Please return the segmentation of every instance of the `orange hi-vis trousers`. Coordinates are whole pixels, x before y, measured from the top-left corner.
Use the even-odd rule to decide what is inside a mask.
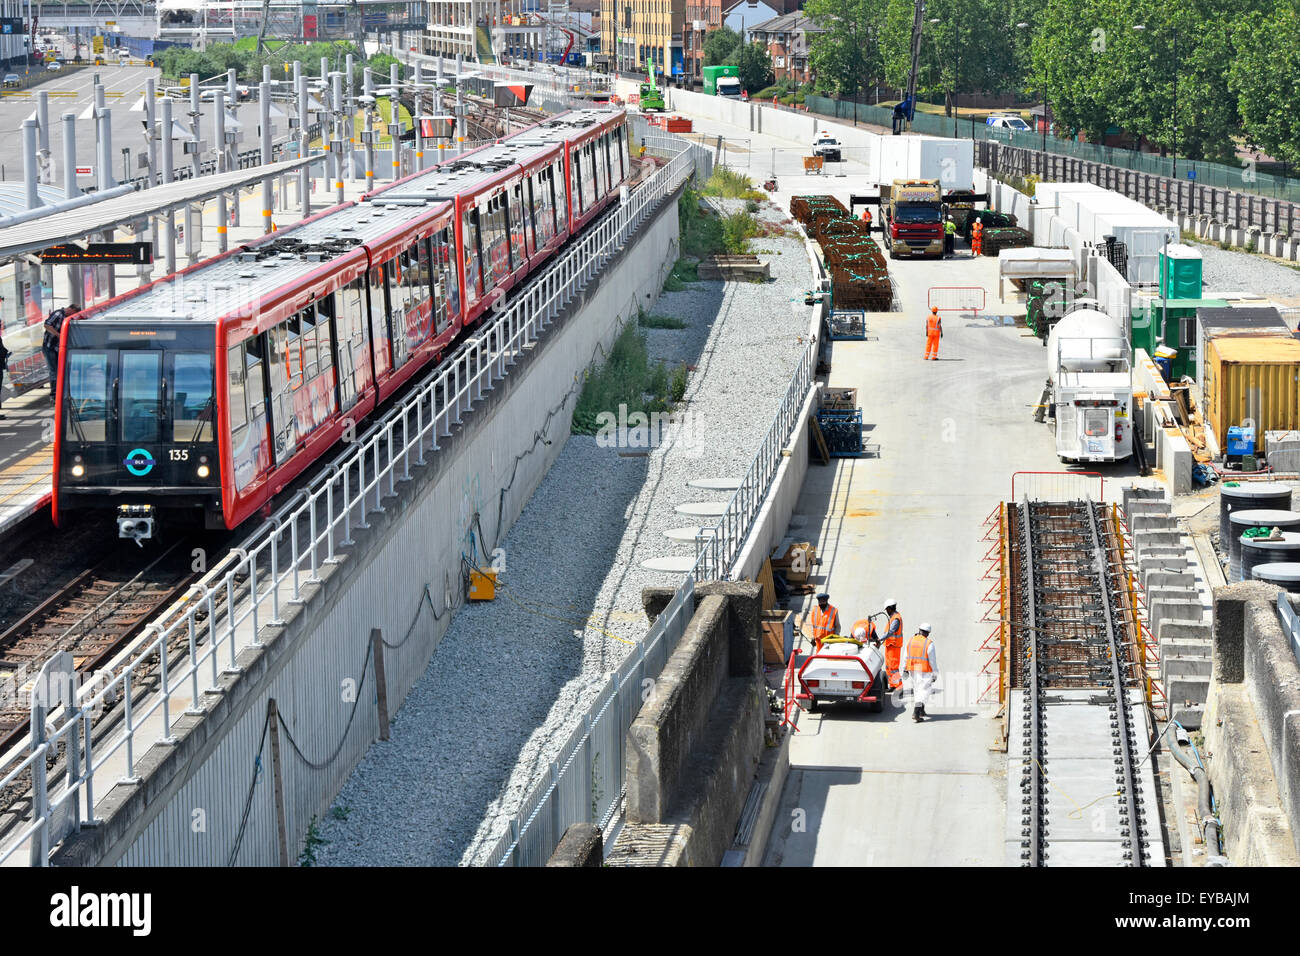
[[[939,334],[935,333],[926,336],[926,347],[924,357],[926,359],[937,358],[940,340]]]

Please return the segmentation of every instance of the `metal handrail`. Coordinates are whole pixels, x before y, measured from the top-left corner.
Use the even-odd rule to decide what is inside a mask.
[[[315,581],[320,567],[351,544],[353,523],[362,526],[368,512],[383,509],[382,497],[432,452],[515,361],[631,238],[660,202],[680,186],[693,171],[690,150],[684,150],[577,240],[554,264],[522,290],[511,305],[345,451],[316,488],[288,504],[236,551],[229,554],[195,585],[204,598],[186,597],[163,613],[136,642],[76,693],[76,710],[56,715],[60,720],[46,740],[32,748],[30,735],[0,759],[0,788],[13,782],[21,772],[43,766],[52,749],[80,746],[71,732],[85,726],[85,756],[75,780],[55,794],[45,781],[38,806],[49,808],[0,847],[1,863],[30,837],[39,840],[38,862],[44,866],[50,845],[64,834],[51,834],[50,822],[70,800],[76,825],[94,821],[94,772],[125,748],[127,783],[135,780],[137,743],[147,748],[171,733],[170,695],[174,692],[188,693],[200,680],[217,689],[221,671],[236,671],[240,626],[251,626],[251,646],[257,646],[261,627],[280,622],[281,602],[298,598],[302,574]],[[89,732],[93,716],[123,700],[125,725],[111,743],[94,745]],[[161,685],[140,714],[131,694],[138,669],[156,659],[162,662]],[[162,710],[163,733],[139,742],[135,737],[143,721]],[[184,637],[194,651],[183,662],[167,661],[169,640]],[[311,529],[304,538],[297,530],[304,523]]]

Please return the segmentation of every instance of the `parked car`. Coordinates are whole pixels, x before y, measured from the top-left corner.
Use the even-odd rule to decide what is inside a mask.
[[[4,76],[3,81],[3,87],[7,88],[12,87],[19,87],[23,84],[21,78],[16,73],[9,73]]]
[[[62,69],[62,63],[58,61],[53,61],[48,63],[46,67],[47,71],[57,71]]]
[[[1033,130],[1020,116],[996,115],[992,115],[987,118],[986,123],[989,127],[999,128],[1022,132]]]

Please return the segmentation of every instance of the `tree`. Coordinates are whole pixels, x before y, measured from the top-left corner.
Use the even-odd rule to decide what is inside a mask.
[[[1300,6],[1292,0],[1272,0],[1237,20],[1231,32],[1236,52],[1227,69],[1228,84],[1235,93],[1248,142],[1289,163],[1300,164],[1300,88],[1295,81],[1300,75],[1300,48],[1293,42],[1281,42],[1280,38],[1300,36]]]
[[[774,78],[770,55],[765,47],[757,43],[751,43],[741,47],[737,65],[741,85],[750,95],[773,84]]]
[[[737,65],[736,60],[740,52],[741,36],[725,25],[707,35],[703,47],[704,65]]]
[[[872,85],[883,74],[877,39],[882,21],[883,8],[873,0],[808,0],[803,11],[823,32],[810,34],[810,64],[818,79],[818,86],[841,96],[851,96]]]

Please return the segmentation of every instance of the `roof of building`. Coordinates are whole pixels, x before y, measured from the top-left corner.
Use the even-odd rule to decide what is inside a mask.
[[[825,32],[815,22],[799,11],[780,15],[749,28],[750,32],[776,33],[783,32],[803,32],[808,33]]]
[[[0,182],[0,220],[27,211],[25,183],[19,181]],[[44,184],[38,184],[37,193],[43,204],[52,204],[63,201],[66,197],[63,188]]]

